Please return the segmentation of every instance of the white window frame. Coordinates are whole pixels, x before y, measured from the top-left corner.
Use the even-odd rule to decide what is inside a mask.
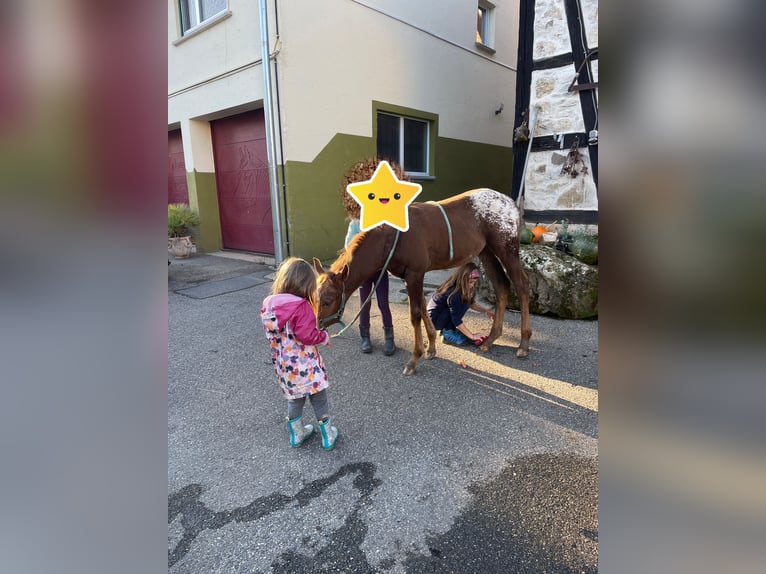
[[[494,49],[495,41],[495,5],[485,0],[478,0],[477,11],[477,26],[476,30],[477,34],[481,36],[481,41],[476,40],[476,45],[485,48]],[[481,20],[481,28],[479,28],[479,11],[482,15]]]
[[[187,36],[197,31],[201,28],[220,20],[224,16],[230,13],[228,9],[228,0],[226,0],[225,5],[219,12],[210,16],[206,19],[202,21],[202,4],[203,0],[186,0],[190,10],[190,24],[189,28],[184,29],[182,4],[183,0],[178,0],[178,7],[181,32],[181,36]]]
[[[430,177],[430,154],[431,132],[431,121],[421,118],[399,114],[378,109],[377,113],[396,118],[399,120],[399,142],[398,151],[399,157],[395,160],[407,175],[413,177]],[[426,125],[425,142],[425,171],[421,172],[417,171],[410,171],[405,168],[404,157],[404,123],[405,119],[422,123]]]

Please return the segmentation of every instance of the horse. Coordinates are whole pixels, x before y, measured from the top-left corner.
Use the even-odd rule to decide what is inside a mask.
[[[504,312],[507,304],[510,284],[514,287],[521,309],[520,343],[515,356],[522,359],[528,355],[531,330],[529,315],[529,292],[528,279],[519,259],[521,219],[519,211],[512,199],[502,193],[486,188],[467,191],[437,202],[412,203],[409,207],[409,228],[404,233],[386,224],[358,234],[326,272],[318,258],[312,258],[317,275],[317,318],[319,328],[325,328],[341,320],[347,298],[366,280],[378,274],[388,261],[387,271],[405,281],[409,302],[409,316],[414,332],[414,348],[402,374],[413,375],[424,352],[421,321],[425,324],[428,339],[427,360],[436,356],[436,331],[427,312],[423,290],[424,276],[427,271],[457,267],[478,256],[496,294],[497,310],[488,339],[481,347],[485,352],[502,333]]]

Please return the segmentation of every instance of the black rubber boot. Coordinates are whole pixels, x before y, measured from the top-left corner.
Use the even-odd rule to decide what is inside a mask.
[[[360,335],[362,340],[360,350],[364,353],[372,353],[372,347],[370,339],[370,327],[364,327],[360,326]]]
[[[393,326],[389,327],[384,327],[385,339],[385,345],[383,351],[384,355],[388,356],[393,355],[396,349],[394,342],[394,335]]]

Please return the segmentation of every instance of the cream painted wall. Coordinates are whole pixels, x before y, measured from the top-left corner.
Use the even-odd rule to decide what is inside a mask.
[[[424,28],[445,39],[439,39],[351,0],[336,0],[329,2],[287,2],[280,5],[281,50],[278,57],[282,118],[286,159],[311,162],[337,132],[370,137],[372,133],[372,100],[439,114],[439,136],[505,146],[511,145],[515,91],[515,70],[518,27],[518,6],[512,7],[513,3],[498,3],[497,38],[508,36],[495,56],[486,59],[475,46],[475,2],[450,0],[455,9],[449,13],[438,0],[415,2],[364,2],[371,6],[385,6],[385,11],[404,20],[421,21]],[[493,114],[502,102],[505,112],[499,115]],[[475,84],[483,86],[483,90],[471,89]],[[429,25],[429,14],[435,22]]]
[[[191,118],[215,117],[216,113],[225,110],[232,110],[245,104],[260,108],[263,97],[263,74],[261,66],[260,18],[257,0],[228,0],[230,16],[208,27],[203,32],[181,40],[179,19],[176,0],[168,0],[168,123],[173,124]],[[273,2],[269,2],[269,10],[273,11]]]
[[[214,161],[210,123],[205,121],[198,121],[185,119],[181,121],[181,127],[186,169],[188,173],[194,171],[212,173],[214,172]]]
[[[168,92],[172,93],[189,86],[261,59],[260,33],[260,21],[257,1],[245,0],[228,0],[231,16],[212,25],[202,33],[181,40],[180,26],[176,0],[167,0],[169,9],[168,17],[169,29],[168,58]]]
[[[231,75],[218,78],[212,81],[189,90],[169,95],[168,100],[168,123],[172,124],[187,118],[208,118],[215,117],[216,113],[225,110],[231,110],[233,114],[237,107],[250,103],[251,107],[262,107],[263,91],[263,73],[260,63],[249,68]]]
[[[466,47],[474,49],[478,0],[474,1],[458,0],[417,0],[352,0],[360,4],[375,8],[400,18],[418,27]],[[498,59],[515,67],[518,36],[519,0],[492,0],[498,25],[495,36],[494,48]]]
[[[499,0],[495,1],[495,55],[489,55],[475,47],[476,7],[475,0],[329,0],[320,2],[279,1],[280,44],[276,47],[285,160],[312,161],[337,132],[368,137],[372,134],[372,100],[439,114],[439,136],[508,147],[512,141],[518,31],[518,1]],[[263,89],[258,1],[229,0],[231,15],[196,35],[178,42],[180,28],[176,0],[168,0],[168,124],[182,125],[190,119],[212,119],[243,107],[262,107]],[[269,0],[270,46],[274,46],[274,2]],[[187,170],[196,164],[187,149]],[[374,10],[379,9],[413,25],[406,24]],[[501,104],[505,107],[502,115],[493,113]],[[471,89],[478,84],[483,90]]]

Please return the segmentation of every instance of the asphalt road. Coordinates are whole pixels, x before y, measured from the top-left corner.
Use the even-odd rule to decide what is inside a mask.
[[[532,316],[533,335],[528,359],[515,359],[520,315],[506,311],[504,333],[489,352],[437,344],[437,358],[421,361],[414,377],[400,374],[411,350],[412,335],[400,282],[391,282],[397,351],[391,358],[382,355],[383,331],[374,303],[372,323],[373,354],[361,355],[356,326],[321,350],[329,371],[331,414],[341,434],[335,450],[326,453],[316,437],[297,449],[289,447],[285,416],[287,407],[277,387],[259,317],[260,304],[272,285],[273,267],[199,253],[188,260],[175,260],[168,268],[168,557],[170,573],[262,572],[307,573],[519,573],[597,572],[598,559],[598,323]],[[487,329],[487,319],[471,311],[467,323]],[[360,303],[355,295],[347,306],[345,320],[353,318]],[[309,404],[303,414],[313,417]]]

